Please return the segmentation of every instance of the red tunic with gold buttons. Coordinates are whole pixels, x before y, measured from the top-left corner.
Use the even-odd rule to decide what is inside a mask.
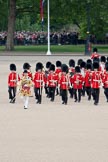
[[[69,76],[66,74],[64,74],[62,73],[59,80],[60,88],[60,89],[67,90],[69,87]]]
[[[58,76],[54,73],[50,72],[48,76],[47,81],[49,87],[56,87],[57,85],[58,80]]]
[[[74,89],[82,89],[84,81],[84,80],[83,76],[79,73],[77,73],[73,75],[74,76],[70,78],[70,82],[72,83]]]
[[[33,79],[35,89],[36,88],[44,87],[43,86],[44,80],[44,76],[43,72],[36,72]]]
[[[104,88],[108,88],[108,72],[106,72],[102,81],[104,86]]]
[[[100,88],[101,80],[101,73],[98,71],[93,71],[92,74],[91,87],[94,88]]]
[[[88,70],[87,70],[85,74],[85,79],[84,77],[85,83],[85,87],[91,87],[92,72]]]
[[[11,87],[16,87],[17,85],[17,81],[19,81],[20,80],[19,75],[18,76],[16,72],[11,72],[8,77],[8,86]]]

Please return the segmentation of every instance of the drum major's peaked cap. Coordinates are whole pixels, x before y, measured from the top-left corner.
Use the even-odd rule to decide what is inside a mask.
[[[23,64],[23,69],[25,69],[30,70],[28,69],[32,66],[30,64],[26,62],[26,63]]]

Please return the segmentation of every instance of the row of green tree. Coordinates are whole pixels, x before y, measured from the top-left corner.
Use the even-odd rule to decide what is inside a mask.
[[[54,30],[58,30],[62,29],[65,25],[76,24],[79,30],[79,31],[84,38],[86,35],[87,30],[90,30],[90,33],[95,35],[100,39],[104,38],[106,33],[108,32],[108,0],[50,0],[50,9],[51,29]],[[0,27],[0,31],[7,30],[10,32],[12,29],[11,28],[15,28],[13,30],[29,30],[36,31],[41,30],[40,9],[40,0],[0,0]],[[44,30],[48,29],[47,28],[47,0],[45,0],[44,7]],[[88,26],[89,23],[89,28]]]

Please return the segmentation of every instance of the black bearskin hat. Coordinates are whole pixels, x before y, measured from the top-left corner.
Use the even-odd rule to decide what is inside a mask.
[[[16,71],[16,65],[14,64],[10,64],[10,70]]]
[[[61,67],[62,64],[61,61],[56,61],[56,67]]]
[[[44,65],[40,62],[39,61],[36,65],[36,72],[38,70],[42,70],[43,66]]]
[[[93,52],[98,52],[98,49],[97,48],[93,48]]]
[[[94,62],[98,62],[99,64],[99,58],[94,57],[93,62],[94,64]]]
[[[30,66],[31,67],[29,63],[24,63],[23,65],[23,69],[25,69],[29,70]]]
[[[105,56],[101,56],[100,61],[105,63],[106,61],[106,57]]]
[[[108,71],[108,65],[106,68],[106,71]]]
[[[28,71],[26,70],[24,70],[23,73],[28,73]]]
[[[62,64],[62,65],[61,69],[62,67],[62,72],[64,72],[68,73],[68,66],[66,64]]]
[[[86,62],[88,63],[86,64],[92,64],[92,60],[90,59],[89,58]]]
[[[75,67],[75,61],[72,59],[70,59],[69,62],[69,66],[71,67]]]
[[[48,61],[46,64],[46,65],[47,70],[50,66],[51,64],[52,63]]]
[[[75,68],[75,72],[78,73],[82,72],[81,71],[79,66],[76,66]]]
[[[81,68],[85,68],[86,66],[86,64],[83,60],[80,65]]]
[[[95,69],[99,69],[99,63],[98,62],[94,62],[93,65],[94,70]]]
[[[82,59],[79,59],[77,63],[78,66],[80,66],[83,61]]]
[[[108,67],[108,62],[105,63],[105,68]]]
[[[55,71],[55,65],[53,64],[51,64],[49,70],[51,71]]]
[[[86,66],[87,70],[90,69],[92,69],[92,64],[89,64],[89,62]]]

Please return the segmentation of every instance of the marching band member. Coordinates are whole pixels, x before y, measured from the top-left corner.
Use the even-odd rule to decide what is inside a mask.
[[[108,103],[108,65],[106,68],[106,72],[104,74],[103,81],[102,79],[104,89],[104,93],[106,97]]]
[[[98,49],[97,48],[93,48],[93,53],[91,55],[91,59],[97,58],[98,60],[100,56],[98,53]]]
[[[23,75],[19,83],[19,95],[22,96],[22,97],[24,101],[24,109],[27,109],[28,107],[29,97],[31,94],[31,88],[33,84],[30,77],[28,76],[28,72],[29,71],[25,70],[23,71]]]
[[[77,64],[79,66],[80,68],[80,66],[83,61],[82,59],[78,59]]]
[[[70,59],[69,62],[69,72],[70,78],[74,75],[75,71],[75,61],[72,59]],[[72,83],[69,88],[70,98],[73,98],[73,90]]]
[[[84,81],[84,79],[81,73],[80,67],[78,66],[76,66],[75,69],[75,74],[70,78],[70,82],[73,84],[74,94],[75,102],[78,102],[76,101],[80,102],[81,100],[81,94]]]
[[[87,64],[91,64],[92,66],[92,60],[91,59],[87,59],[86,62]]]
[[[103,72],[101,73],[104,74],[105,69],[106,57],[105,56],[101,56],[100,60],[100,64],[99,71]]]
[[[31,77],[31,81],[33,78],[31,70],[31,65],[30,64],[26,62],[26,63],[23,64],[23,70],[27,70],[27,72],[30,79]],[[22,73],[22,75],[23,75],[23,74]]]
[[[60,73],[62,72],[61,65],[62,67],[62,65],[61,61],[56,61],[56,68],[55,72],[59,80]],[[56,95],[58,95],[60,90],[59,91],[58,84],[57,82],[56,91]]]
[[[49,88],[47,84],[47,79],[49,74],[49,70],[51,63],[49,60],[46,64],[45,77],[45,88],[44,86],[45,90],[45,94],[48,96],[45,96],[49,98]]]
[[[11,71],[9,75],[8,76],[8,90],[10,103],[15,103],[16,98],[16,94],[17,82],[19,79],[19,75],[17,75],[16,70],[16,65],[14,64],[10,64],[10,71]]]
[[[48,77],[47,82],[49,89],[49,97],[51,98],[50,102],[51,100],[53,102],[55,98],[55,91],[57,84],[58,79],[57,81],[58,77],[57,76],[55,73],[55,65],[51,64],[50,68],[49,69],[49,73]]]
[[[85,77],[86,67],[86,62],[82,61],[80,65],[81,75],[82,73],[83,79]],[[82,96],[85,96],[85,83],[82,88]]]
[[[61,103],[67,105],[68,98],[68,94],[69,82],[68,67],[66,64],[65,64],[63,64],[62,67],[62,72],[60,77],[59,84],[61,92],[62,101],[64,101]]]
[[[42,100],[42,92],[44,81],[44,74],[42,70],[43,68],[43,64],[40,62],[39,61],[36,65],[36,72],[33,79],[35,91],[35,95],[37,102],[35,103],[41,104]]]
[[[87,64],[86,67],[87,69],[85,73],[85,78],[84,76],[85,80],[85,88],[88,98],[88,100],[91,100],[91,81],[92,77],[91,79],[92,75],[92,64]]]
[[[98,62],[94,62],[93,65],[94,72],[93,70],[92,75],[91,85],[92,89],[92,94],[94,102],[94,105],[98,105],[99,101],[100,88],[101,82],[101,74],[99,70],[99,63]]]

